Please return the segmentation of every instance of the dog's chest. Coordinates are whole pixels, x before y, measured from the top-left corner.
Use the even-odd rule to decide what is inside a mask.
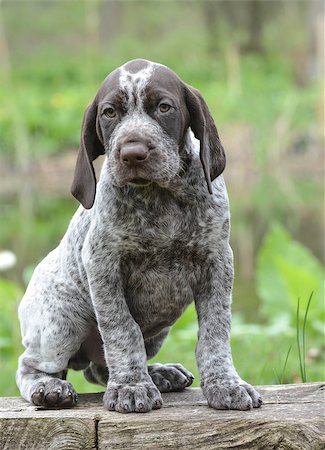
[[[122,265],[133,275],[136,271],[140,275],[153,271],[157,276],[165,274],[177,273],[181,271],[187,271],[192,272],[195,264],[199,263],[200,259],[206,257],[206,248],[209,244],[212,227],[206,220],[191,211],[180,211],[176,209],[156,216],[154,214],[140,215],[121,227],[118,243],[118,250],[121,257]]]
[[[193,292],[192,288],[193,280],[193,273],[189,273],[187,269],[180,266],[176,267],[176,264],[168,270],[167,268],[159,264],[154,264],[150,267],[147,265],[135,266],[131,263],[129,266],[130,270],[130,275],[125,281],[125,297],[132,315],[140,326],[145,337],[149,337],[156,334],[164,328],[173,324],[181,314],[187,305],[189,305],[193,299]]]
[[[200,278],[206,254],[205,246],[208,245],[208,233],[204,222],[200,224],[192,214],[183,212],[182,215],[178,214],[162,216],[156,221],[143,221],[142,226],[135,229],[129,226],[120,243],[121,269],[125,294],[131,313],[139,324],[145,336],[149,336],[170,325],[179,317],[185,308],[193,299],[193,292],[198,279]]]

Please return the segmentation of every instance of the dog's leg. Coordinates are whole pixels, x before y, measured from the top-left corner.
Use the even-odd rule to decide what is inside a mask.
[[[35,369],[32,365],[32,360],[23,354],[20,358],[19,365],[16,376],[16,380],[22,396],[28,401],[37,406],[50,407],[58,407],[62,408],[74,406],[77,402],[77,395],[72,385],[68,382],[65,379],[67,371],[63,370],[59,372],[50,374]]]
[[[142,332],[137,322],[133,319],[124,296],[123,286],[119,269],[119,254],[109,255],[108,262],[100,263],[102,256],[101,249],[94,247],[89,248],[89,253],[85,251],[83,256],[99,331],[101,335],[106,362],[109,372],[109,378],[104,398],[104,405],[109,409],[124,413],[135,411],[144,412],[162,407],[161,395],[148,373],[146,361],[147,357]]]
[[[89,332],[89,315],[92,314],[86,303],[75,302],[71,299],[78,298],[76,293],[68,291],[64,284],[59,284],[57,279],[50,277],[41,283],[36,271],[36,278],[34,275],[19,308],[19,314],[22,336],[22,342],[26,350],[20,357],[16,378],[21,394],[24,398],[38,406],[54,407],[66,407],[73,406],[77,401],[77,396],[71,384],[64,380],[68,366],[78,352],[81,344]]]
[[[148,365],[148,372],[160,392],[180,391],[191,385],[194,379],[194,376],[180,364],[157,364]],[[170,326],[160,332],[158,335],[145,340],[145,346],[147,354],[147,358],[150,359],[154,357],[159,351],[164,340],[167,336],[170,330]]]
[[[171,328],[172,327],[166,327],[158,334],[155,336],[145,339],[145,346],[147,357],[148,360],[152,359],[155,355],[156,356],[159,351]]]
[[[98,384],[104,386],[106,386],[108,382],[109,376],[109,372],[107,368],[107,367],[100,366],[94,363],[95,362],[90,362],[89,366],[83,371],[83,373],[87,381],[94,384]]]
[[[196,355],[201,381],[201,386],[209,405],[217,409],[233,409],[244,410],[261,406],[262,401],[260,396],[254,388],[242,380],[237,373],[233,364],[230,347],[231,301],[233,278],[233,260],[232,251],[229,244],[220,246],[214,259],[210,264],[204,276],[204,280],[195,294],[196,307],[199,321],[199,334]]]

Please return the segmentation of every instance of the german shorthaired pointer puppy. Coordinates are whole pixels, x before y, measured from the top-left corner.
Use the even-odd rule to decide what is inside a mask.
[[[143,60],[134,60],[113,71],[105,80],[84,115],[80,146],[71,193],[83,204],[76,212],[62,241],[36,268],[19,309],[23,344],[26,349],[20,358],[16,379],[22,396],[35,405],[49,407],[69,407],[77,404],[77,395],[71,384],[65,380],[68,368],[83,370],[87,381],[105,385],[104,404],[107,409],[122,412],[144,412],[162,407],[161,392],[179,391],[192,384],[193,375],[179,364],[147,364],[147,360],[157,354],[172,325],[194,298],[199,322],[199,330],[196,354],[203,392],[212,408],[247,410],[261,405],[262,399],[255,389],[240,378],[233,365],[230,347],[230,311],[233,279],[233,257],[229,242],[230,226],[228,200],[222,173],[225,166],[225,155],[215,125],[204,100],[198,91],[182,82],[174,72],[162,65]],[[102,153],[106,156],[97,187],[92,162]]]

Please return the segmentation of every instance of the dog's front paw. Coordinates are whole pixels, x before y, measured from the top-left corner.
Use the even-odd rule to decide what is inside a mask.
[[[210,406],[216,409],[224,409],[247,410],[260,407],[263,402],[259,393],[250,385],[242,381],[234,381],[216,380],[203,387],[203,392],[209,405]]]
[[[160,392],[151,380],[150,381],[131,384],[121,384],[111,381],[108,382],[106,391],[103,398],[105,407],[109,410],[113,411],[117,411],[121,413],[140,412],[147,412],[153,409],[158,409],[162,407],[162,400]]]

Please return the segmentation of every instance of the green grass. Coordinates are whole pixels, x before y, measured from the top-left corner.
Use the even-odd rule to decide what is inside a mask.
[[[308,313],[313,295],[313,292],[311,292],[307,305],[304,316],[303,325],[302,330],[300,330],[300,320],[299,322],[300,314],[300,298],[298,298],[297,307],[297,314],[296,325],[297,333],[296,338],[298,351],[299,361],[300,373],[302,382],[307,382],[306,369],[306,328]],[[300,343],[302,339],[302,344]]]

